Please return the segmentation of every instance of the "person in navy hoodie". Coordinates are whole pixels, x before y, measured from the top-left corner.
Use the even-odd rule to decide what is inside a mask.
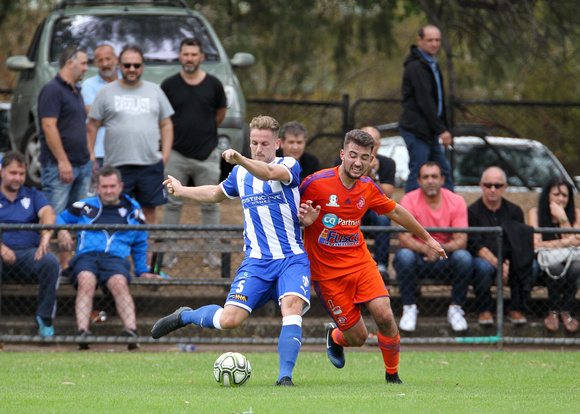
[[[79,230],[77,252],[70,263],[70,274],[77,289],[75,309],[79,336],[84,337],[91,336],[89,326],[94,294],[98,286],[112,294],[119,315],[124,325],[120,335],[131,337],[138,337],[134,302],[129,290],[129,284],[131,280],[131,265],[127,257],[132,256],[136,277],[158,278],[162,276],[149,273],[146,258],[148,244],[146,231],[106,230]],[[137,201],[122,193],[123,187],[121,173],[116,167],[104,166],[97,173],[95,179],[95,188],[97,196],[75,202],[71,207],[61,213],[57,218],[57,224],[94,224],[98,225],[113,224],[143,224],[145,219],[140,206]],[[58,234],[60,248],[70,250],[72,246],[72,239],[68,230],[60,230]],[[81,341],[79,349],[88,349],[89,344]],[[129,343],[129,350],[139,348],[138,343]]]

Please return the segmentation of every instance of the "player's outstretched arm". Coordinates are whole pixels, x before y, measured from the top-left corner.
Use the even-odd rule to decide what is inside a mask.
[[[387,216],[399,224],[424,241],[426,245],[433,250],[440,256],[443,258],[447,258],[446,252],[441,246],[417,221],[405,208],[397,204],[394,210],[387,214]]]
[[[224,193],[219,185],[208,185],[196,187],[189,187],[183,186],[179,180],[169,174],[168,177],[162,184],[166,186],[169,193],[178,197],[183,197],[192,199],[199,202],[214,203],[218,203],[228,198]]]
[[[308,226],[315,222],[316,218],[317,219],[321,209],[321,206],[319,205],[315,208],[312,207],[312,200],[308,200],[304,203],[300,203],[299,211],[297,215],[300,220],[300,224],[304,226]]]

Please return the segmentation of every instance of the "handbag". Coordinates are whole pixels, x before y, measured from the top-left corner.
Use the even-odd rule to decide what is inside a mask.
[[[536,250],[537,256],[537,260],[539,267],[553,279],[557,280],[565,276],[569,268],[572,261],[576,260],[580,260],[580,248],[573,246],[567,247],[547,248],[543,247]],[[564,268],[559,275],[553,275],[550,271],[550,267],[559,264],[564,264]]]

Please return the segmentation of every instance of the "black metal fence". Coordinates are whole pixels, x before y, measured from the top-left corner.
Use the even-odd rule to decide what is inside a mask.
[[[150,256],[154,271],[163,275],[157,279],[132,278],[130,291],[135,307],[139,338],[126,338],[119,334],[125,323],[121,317],[123,312],[109,290],[97,289],[91,309],[84,310],[91,315],[91,343],[157,342],[174,343],[245,343],[250,342],[275,343],[279,332],[280,316],[278,307],[272,303],[257,311],[243,328],[225,332],[207,330],[190,326],[157,341],[151,339],[148,334],[155,321],[181,306],[197,307],[212,303],[223,304],[236,271],[244,257],[241,226],[80,226],[0,225],[0,231],[48,228],[76,230],[139,231],[148,230]],[[470,273],[465,300],[461,305],[469,328],[464,331],[454,331],[448,318],[454,288],[453,269],[440,270],[429,274],[420,274],[412,288],[419,312],[416,331],[402,333],[404,343],[477,343],[488,342],[580,344],[580,336],[566,330],[562,318],[556,331],[546,330],[544,320],[552,310],[567,311],[573,316],[580,313],[578,293],[564,290],[578,288],[580,266],[570,266],[562,283],[556,286],[544,272],[538,272],[529,282],[529,291],[522,312],[528,320],[526,324],[512,323],[505,317],[513,296],[511,288],[503,285],[501,273],[495,271],[494,282],[490,288],[494,321],[488,325],[478,324],[478,296],[475,291],[474,273]],[[73,278],[61,275],[58,279],[54,325],[56,335],[52,338],[40,338],[34,318],[37,313],[39,286],[33,275],[16,273],[4,262],[0,287],[0,342],[79,342],[77,320],[79,310]],[[390,293],[392,306],[398,324],[403,313],[402,290],[408,281],[395,272],[398,239],[394,236],[403,229],[391,227],[363,227],[369,250],[374,251],[375,236],[382,231],[391,233],[391,258],[388,270],[383,276]],[[312,291],[312,308],[304,319],[304,339],[306,343],[322,343],[324,323],[330,319]],[[448,233],[452,231],[489,233],[497,237],[498,245],[503,247],[503,233],[500,227],[487,228],[451,229],[428,229],[437,232]],[[574,296],[571,309],[551,309],[556,294]],[[220,255],[221,266],[210,267],[203,262],[207,252]],[[362,311],[371,333],[377,331],[369,315]],[[58,255],[56,243],[52,250]],[[500,246],[499,258],[504,255]],[[91,242],[87,235],[85,243]],[[547,229],[552,232],[561,230]]]
[[[580,102],[556,102],[504,101],[456,99],[450,105],[450,122],[452,126],[463,123],[479,123],[485,125],[491,133],[500,136],[523,137],[537,140],[548,146],[572,174],[576,174],[575,167],[580,161],[580,154],[576,149],[580,143],[576,133],[580,128]],[[248,118],[264,113],[271,115],[281,123],[296,120],[305,124],[309,131],[308,151],[319,157],[324,168],[332,167],[342,145],[342,139],[348,130],[369,125],[381,125],[397,122],[400,117],[402,110],[400,99],[360,99],[351,104],[348,95],[344,95],[342,101],[328,102],[281,100],[248,100]]]

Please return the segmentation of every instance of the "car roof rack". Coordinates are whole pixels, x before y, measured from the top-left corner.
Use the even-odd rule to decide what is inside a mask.
[[[156,6],[175,7],[188,9],[187,5],[184,0],[154,0],[148,1],[136,0],[130,1],[132,0],[63,0],[55,8],[55,10],[63,10],[68,7],[83,6],[113,6],[117,5],[126,6]]]

